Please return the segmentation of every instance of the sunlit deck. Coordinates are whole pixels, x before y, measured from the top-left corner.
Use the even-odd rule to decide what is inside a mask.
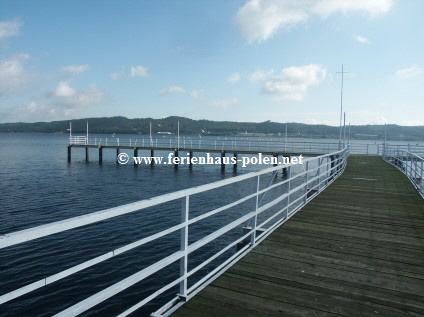
[[[410,182],[402,173],[379,157],[350,156],[345,173],[335,182],[224,274],[175,312],[175,316],[331,316],[424,316],[424,202]]]

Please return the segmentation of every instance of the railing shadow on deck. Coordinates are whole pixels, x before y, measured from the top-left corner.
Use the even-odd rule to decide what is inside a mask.
[[[131,213],[169,202],[177,203],[181,212],[181,219],[180,223],[74,266],[36,281],[29,281],[27,285],[0,296],[0,305],[36,290],[109,259],[149,243],[172,233],[180,233],[180,248],[173,253],[163,255],[162,259],[154,263],[60,312],[56,316],[75,316],[84,312],[174,263],[179,263],[179,277],[149,295],[136,304],[122,312],[119,316],[126,316],[153,300],[160,295],[178,286],[180,292],[165,305],[152,314],[152,316],[168,316],[184,303],[213,281],[277,228],[328,186],[344,172],[349,154],[349,147],[342,150],[308,159],[300,166],[300,171],[294,172],[295,165],[291,164],[280,165],[262,170],[204,185],[159,196],[129,204],[116,207],[0,236],[0,249],[37,239]],[[236,184],[250,179],[250,194],[219,207],[221,201],[216,201],[213,210],[191,216],[190,211],[190,199],[197,195],[232,184]],[[189,243],[189,226],[247,202],[252,207],[244,214],[194,242]],[[193,253],[216,239],[241,226],[244,228],[243,232],[219,251],[193,268],[189,269],[188,260]],[[230,251],[232,253],[224,259],[210,272],[206,272],[191,285],[188,280],[213,261],[220,259],[223,254]],[[278,181],[274,180],[285,167],[287,170],[286,177]],[[269,192],[278,190],[278,194],[271,197],[266,196]]]

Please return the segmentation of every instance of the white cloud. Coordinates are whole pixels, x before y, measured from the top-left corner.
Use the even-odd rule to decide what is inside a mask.
[[[378,116],[374,118],[373,123],[375,124],[382,125],[387,123],[387,118],[383,116]]]
[[[210,106],[218,108],[225,108],[229,107],[238,103],[238,99],[237,98],[233,98],[233,99],[222,100],[214,101],[210,103]]]
[[[64,81],[60,81],[57,86],[53,93],[49,94],[48,93],[48,97],[54,101],[53,103],[64,106],[70,108],[75,108],[88,107],[99,103],[103,101],[105,96],[102,92],[97,89],[94,85],[89,86],[88,89],[82,90],[78,90],[70,86],[68,82]]]
[[[24,69],[23,64],[29,59],[29,55],[25,54],[17,54],[7,59],[0,60],[0,96],[2,96],[19,91],[24,88],[28,80],[29,75],[27,73]]]
[[[337,13],[346,13],[354,11],[364,12],[374,16],[386,13],[392,6],[393,0],[301,0],[294,1],[292,0],[247,0],[245,4],[239,9],[235,18],[235,22],[249,43],[258,42],[262,42],[271,38],[279,29],[286,29],[296,24],[305,22],[312,16],[317,16],[324,18]]]
[[[53,105],[46,105],[33,101],[32,101],[27,104],[13,107],[6,109],[0,113],[2,118],[6,122],[26,121],[29,122],[48,120],[58,118],[55,115],[57,111]]]
[[[240,74],[236,72],[237,73],[233,73],[228,76],[227,81],[231,84],[233,84],[239,81],[241,78]]]
[[[403,122],[402,120],[400,124],[404,126],[424,126],[424,121],[422,120],[404,120]]]
[[[265,81],[262,88],[264,93],[275,94],[281,95],[282,99],[293,100],[299,101],[304,99],[304,97],[309,87],[320,84],[325,79],[327,71],[323,66],[313,64],[303,66],[286,68],[282,70],[281,74],[271,79]]]
[[[110,74],[109,77],[112,80],[118,80],[122,79],[123,76],[122,73],[118,72],[114,72]]]
[[[130,69],[130,73],[131,77],[135,78],[136,77],[150,77],[150,72],[149,72],[147,67],[143,66],[132,66]]]
[[[200,91],[198,90],[194,90],[190,93],[190,97],[194,99],[200,98]]]
[[[98,104],[104,101],[106,95],[95,87],[97,86],[92,85],[87,89],[82,91],[78,91],[72,96],[68,98],[63,100],[63,104],[68,106],[68,108],[81,108],[90,107]]]
[[[249,78],[251,82],[256,82],[261,81],[273,75],[274,71],[273,69],[265,70],[263,70],[259,69],[252,73]]]
[[[9,121],[41,121],[63,119],[67,117],[78,115],[82,115],[84,110],[104,102],[105,98],[105,94],[99,90],[93,85],[83,90],[78,90],[72,87],[66,82],[60,82],[55,89],[55,90],[44,95],[43,99],[34,100],[24,105],[12,107],[6,110],[1,113],[2,117]]]
[[[0,21],[0,40],[5,39],[11,37],[17,36],[20,34],[20,30],[23,24],[20,20],[16,19],[15,20],[5,21]]]
[[[76,93],[75,89],[72,88],[68,83],[69,82],[61,81],[57,86],[54,92],[54,96],[59,97],[70,97],[75,95]]]
[[[89,70],[89,65],[68,65],[70,66],[65,66],[60,69],[63,71],[72,74],[80,74],[85,72]]]
[[[69,82],[64,81],[60,81],[53,92],[46,94],[47,98],[36,103],[30,103],[29,105],[35,109],[41,114],[54,114],[59,118],[62,116],[69,116],[82,110],[102,103],[105,99],[105,94],[98,89],[93,85],[89,86],[87,89],[79,90],[70,86]]]
[[[401,69],[397,71],[396,72],[394,76],[397,79],[409,79],[415,77],[424,73],[423,69],[419,67],[416,65],[412,65],[412,66],[407,68]]]
[[[331,122],[327,120],[320,120],[313,118],[308,118],[304,121],[306,124],[321,125],[331,125]]]
[[[175,93],[184,93],[185,91],[185,89],[179,86],[173,86],[165,88],[160,91],[160,95],[165,95]]]
[[[359,35],[356,35],[352,38],[354,38],[354,40],[361,44],[369,44],[372,42],[369,39],[363,36]]]

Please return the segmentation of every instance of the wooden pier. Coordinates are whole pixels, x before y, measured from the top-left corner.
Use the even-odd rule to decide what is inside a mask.
[[[133,146],[125,145],[96,145],[92,144],[88,145],[78,144],[69,144],[67,147],[67,159],[69,163],[72,161],[72,148],[81,148],[85,149],[85,161],[90,162],[90,149],[98,149],[98,158],[99,164],[103,164],[103,151],[107,149],[116,151],[116,157],[118,157],[122,150],[128,150],[133,151],[133,157],[138,157],[141,151],[146,152],[142,155],[147,156],[154,157],[156,151],[174,153],[174,157],[179,157],[180,153],[187,153],[190,158],[190,163],[195,153],[218,153],[223,158],[231,154],[236,160],[241,155],[257,155],[260,153],[264,156],[274,157],[278,159],[280,157],[287,157],[289,158],[303,154],[305,156],[319,156],[323,153],[315,152],[302,153],[301,151],[297,152],[292,151],[290,152],[282,150],[278,151],[274,150],[261,150],[257,149],[255,150],[231,149],[233,150],[226,149],[204,148],[191,148],[193,147],[186,148],[182,147],[178,148],[172,147]],[[221,166],[221,170],[225,170],[226,164],[222,162]],[[237,169],[238,164],[234,164],[232,168]],[[174,168],[178,168],[179,164],[174,164]],[[287,169],[284,169],[283,173],[287,174]],[[332,161],[336,159],[335,157],[331,157]],[[154,161],[152,161],[150,165],[154,165]],[[193,163],[188,165],[192,168]],[[135,161],[134,164],[136,166]]]
[[[328,188],[232,267],[174,313],[177,317],[202,316],[392,316],[424,316],[424,202],[410,182],[399,170],[385,162],[381,157],[351,156],[344,174]]]

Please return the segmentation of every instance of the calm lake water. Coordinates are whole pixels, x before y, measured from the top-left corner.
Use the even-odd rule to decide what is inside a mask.
[[[91,150],[92,161],[85,163],[84,149],[73,149],[72,163],[68,164],[66,155],[68,136],[63,134],[0,134],[0,235],[100,210],[215,181],[256,170],[265,166],[251,166],[234,172],[231,166],[222,173],[219,165],[194,166],[191,171],[188,166],[180,166],[177,170],[168,165],[150,166],[117,165],[115,161],[115,150],[104,150],[104,164],[98,165],[96,150]],[[28,284],[178,223],[180,218],[180,202],[173,202],[99,223],[0,250],[0,295]],[[180,241],[178,234],[171,235],[116,257],[0,306],[0,316],[50,316],[134,273],[167,255],[178,250]],[[178,277],[178,262],[163,271],[115,296],[87,312],[83,316],[113,316],[123,311],[155,290],[153,286],[164,285],[167,279]],[[192,198],[190,210],[192,216],[209,211],[217,207],[218,202],[222,205],[252,192],[255,187],[254,182],[247,181],[230,188],[226,187]],[[190,240],[194,241],[208,234],[218,227],[235,219],[248,210],[250,205],[242,205],[236,208],[190,228]],[[201,248],[188,263],[191,268],[224,246],[228,237],[224,236],[206,248]],[[174,288],[167,294],[137,312],[136,316],[147,315],[177,292]],[[239,228],[229,234],[233,238],[242,234]],[[139,156],[147,156],[151,153],[140,151]],[[155,155],[168,155],[158,151]]]
[[[235,175],[231,167],[221,174],[220,166],[196,166],[191,170],[186,166],[180,166],[176,171],[172,166],[160,165],[153,167],[143,165],[137,166],[116,164],[115,150],[104,150],[104,164],[98,165],[96,150],[91,150],[92,162],[85,163],[84,149],[73,149],[71,165],[67,163],[67,134],[0,134],[0,235],[92,212],[223,179]],[[0,295],[8,292],[134,241],[171,225],[178,224],[180,217],[180,203],[176,202],[140,212],[92,225],[0,250]],[[178,233],[114,258],[0,306],[0,316],[50,316],[124,278],[159,259],[168,253],[178,251],[179,239]],[[175,266],[155,275],[147,281],[125,291],[86,313],[87,316],[111,316],[123,311],[143,298],[143,294],[148,295],[153,285],[161,285],[164,276],[173,277],[179,268]],[[243,186],[239,188],[225,189],[209,193],[207,197],[198,196],[191,201],[191,214],[196,215],[215,208],[217,200],[223,204],[245,193]],[[224,214],[191,230],[191,239],[199,238],[211,232],[216,224],[226,223],[237,216]],[[214,246],[202,251],[202,255],[206,256],[217,250],[223,242],[217,240]],[[138,312],[138,316],[153,311],[156,303]],[[240,169],[236,175],[260,168],[260,167]],[[197,260],[193,258],[192,266],[200,261],[200,255]],[[140,151],[139,156],[151,154]],[[158,152],[154,155],[168,155]]]

